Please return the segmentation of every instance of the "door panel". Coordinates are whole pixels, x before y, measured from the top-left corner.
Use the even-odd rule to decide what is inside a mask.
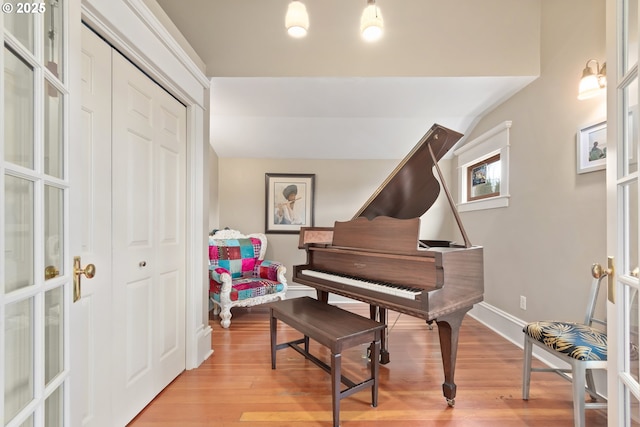
[[[72,196],[78,198],[71,203],[78,208],[71,212],[73,231],[79,234],[81,252],[72,254],[81,256],[82,267],[90,263],[96,265],[96,275],[91,280],[81,279],[82,297],[73,304],[71,329],[72,333],[72,426],[113,426],[111,417],[112,405],[110,389],[112,378],[110,349],[112,296],[110,287],[112,262],[111,255],[111,48],[89,29],[82,26],[82,112],[82,143],[75,146],[72,155],[75,191]]]
[[[113,68],[113,141],[114,163],[113,186],[113,218],[114,302],[114,326],[116,331],[126,331],[126,334],[114,334],[114,354],[116,383],[122,384],[122,388],[113,392],[116,424],[121,425],[129,421],[185,368],[185,230],[185,184],[186,108],[178,102],[120,55],[114,53]]]

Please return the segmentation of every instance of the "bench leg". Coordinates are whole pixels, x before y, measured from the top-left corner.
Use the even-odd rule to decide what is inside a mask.
[[[379,357],[381,346],[380,340],[376,340],[376,341],[372,343],[371,371],[371,378],[373,379],[372,392],[372,407],[377,407],[378,401],[378,389],[379,367]]]
[[[271,361],[272,369],[276,369],[276,353],[277,347],[276,349],[277,329],[277,320],[273,314],[273,309],[271,309],[270,322],[270,335],[271,357]]]
[[[340,393],[341,395],[341,354],[331,354],[331,377],[332,397],[333,419],[333,427],[339,427]]]

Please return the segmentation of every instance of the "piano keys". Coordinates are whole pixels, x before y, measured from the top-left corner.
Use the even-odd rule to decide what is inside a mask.
[[[399,285],[389,282],[381,282],[377,280],[365,280],[356,276],[348,276],[344,274],[336,274],[328,271],[310,270],[300,270],[301,276],[307,276],[342,284],[362,289],[365,289],[381,293],[411,300],[419,300],[422,289]]]
[[[443,393],[450,407],[455,403],[456,387],[454,380],[459,328],[466,312],[483,299],[483,249],[470,243],[437,162],[463,135],[438,125],[434,125],[350,221],[335,221],[334,227],[301,227],[299,248],[306,250],[307,260],[304,265],[294,266],[293,281],[315,288],[319,299],[327,303],[330,292],[370,304],[372,318],[377,313],[380,321],[386,321],[386,310],[389,309],[424,319],[429,323],[435,322],[438,326],[444,374]],[[440,191],[441,182],[464,242],[460,244],[448,242],[419,240],[420,218],[436,200]],[[388,363],[390,359],[385,339],[380,363]],[[440,179],[440,184],[433,174],[434,168]]]

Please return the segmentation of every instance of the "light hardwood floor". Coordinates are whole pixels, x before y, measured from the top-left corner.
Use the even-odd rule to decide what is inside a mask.
[[[467,315],[462,324],[456,370],[457,395],[454,408],[448,407],[442,394],[443,373],[436,325],[431,331],[423,320],[390,311],[389,320],[389,345],[391,362],[380,369],[379,403],[375,409],[370,406],[371,393],[365,390],[341,401],[340,419],[342,427],[401,427],[409,426],[486,427],[504,426],[557,427],[573,427],[571,384],[552,373],[532,373],[530,401],[522,401],[521,394],[522,350]],[[247,308],[234,308],[230,329],[221,328],[217,318],[211,319],[214,354],[197,369],[184,372],[171,384],[129,424],[133,427],[331,427],[332,413],[329,375],[291,349],[277,351],[277,370],[271,370],[269,343],[269,311],[263,307]],[[343,370],[349,376],[365,378],[368,371],[365,348],[354,348],[343,353]],[[587,427],[607,426],[606,410],[587,410]],[[299,337],[297,332],[279,322],[278,342]],[[328,351],[312,340],[311,351],[328,362]],[[368,314],[368,306],[359,304],[341,307],[363,315]]]

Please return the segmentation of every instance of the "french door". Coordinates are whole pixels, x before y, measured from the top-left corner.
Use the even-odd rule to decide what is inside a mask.
[[[0,312],[2,328],[0,332],[0,377],[4,379],[0,404],[3,426],[62,426],[65,421],[68,396],[69,360],[67,335],[72,274],[70,270],[68,243],[68,194],[69,190],[67,152],[68,73],[64,65],[66,24],[64,20],[66,3],[62,0],[50,0],[46,2],[2,2],[3,17],[0,28],[3,39],[3,53],[0,57],[3,74],[0,80],[2,147],[0,154],[0,203],[3,207],[1,214],[0,265],[3,286],[0,291]]]
[[[638,161],[640,157],[638,134],[640,128],[639,113],[638,56],[640,43],[638,0],[607,0],[607,92],[608,139],[607,166],[607,240],[609,283],[607,311],[609,344],[608,366],[608,426],[640,426],[640,361],[637,351],[640,334],[640,307],[638,303],[640,251],[639,207],[640,197]]]

